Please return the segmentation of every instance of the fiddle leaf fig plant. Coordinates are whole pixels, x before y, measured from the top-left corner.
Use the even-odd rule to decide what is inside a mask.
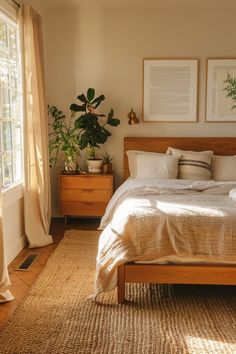
[[[99,114],[95,111],[99,106],[105,99],[105,95],[95,96],[95,91],[93,88],[89,88],[86,94],[82,93],[77,98],[80,102],[79,104],[73,103],[70,107],[71,111],[78,113],[82,113],[75,121],[75,126],[79,131],[77,136],[79,148],[82,150],[88,147],[88,158],[95,159],[95,148],[100,148],[100,144],[102,144],[106,142],[111,133],[107,128],[109,126],[117,127],[120,123],[120,121],[118,118],[114,118],[114,110],[111,108],[106,118],[106,114]]]

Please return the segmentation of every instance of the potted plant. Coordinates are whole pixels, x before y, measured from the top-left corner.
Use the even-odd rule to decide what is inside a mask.
[[[111,132],[107,130],[107,126],[111,126],[115,127],[120,124],[120,120],[114,117],[114,112],[112,108],[107,116],[103,114],[98,114],[95,110],[100,106],[101,102],[105,100],[105,96],[101,95],[95,98],[95,91],[93,88],[89,88],[85,96],[84,92],[77,97],[81,104],[71,103],[70,109],[74,112],[79,112],[83,113],[75,120],[75,126],[79,131],[77,138],[78,138],[78,143],[80,150],[87,148],[87,160],[89,172],[101,172],[101,167],[103,162],[102,159],[95,159],[95,148],[100,148],[100,145],[106,142],[108,137],[111,136]],[[104,122],[104,117],[107,119]]]
[[[113,157],[108,153],[106,153],[102,156],[103,162],[103,163],[102,167],[103,173],[111,173],[112,171],[112,160],[115,158]]]
[[[58,110],[57,106],[48,106],[49,125],[50,129],[49,134],[49,159],[50,167],[54,167],[56,165],[60,151],[64,152],[64,172],[69,173],[78,173],[77,156],[79,153],[79,146],[77,138],[78,133],[75,124],[75,114],[74,116],[73,111],[68,121],[62,111]]]

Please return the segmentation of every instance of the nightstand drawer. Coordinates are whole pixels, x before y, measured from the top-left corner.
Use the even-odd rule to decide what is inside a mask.
[[[104,215],[107,204],[107,203],[98,202],[94,203],[95,202],[89,202],[63,201],[65,202],[61,202],[61,213],[65,215],[69,215],[92,216],[102,216]]]
[[[107,202],[110,200],[111,196],[111,190],[101,189],[73,189],[61,189],[61,202],[68,201],[91,202]]]
[[[76,175],[60,175],[60,211],[65,217],[74,215],[77,216],[100,217],[104,215],[107,206],[112,196],[113,192],[113,174],[87,174],[85,175],[81,174]]]
[[[74,177],[68,176],[61,176],[61,188],[64,189],[77,189],[75,188],[82,189],[112,189],[112,180],[111,176],[104,176],[104,174],[101,178],[100,176],[87,175],[84,176],[81,175],[77,176],[72,176]]]

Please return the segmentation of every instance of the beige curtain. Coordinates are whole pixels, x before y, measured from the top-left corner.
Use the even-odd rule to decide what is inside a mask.
[[[0,303],[1,303],[12,300],[14,298],[13,297],[9,289],[10,285],[10,281],[9,279],[7,267],[5,257],[4,240],[2,222],[2,206],[1,189],[0,191]]]
[[[50,182],[50,178],[48,158],[48,133],[47,110],[45,96],[44,77],[43,54],[42,28],[41,17],[37,12],[28,5],[22,6],[22,21],[24,64],[25,76],[24,80],[25,86],[25,138],[25,196],[24,200],[25,210],[25,228],[30,247],[40,247],[52,243],[52,238],[49,234],[49,230],[51,215]]]

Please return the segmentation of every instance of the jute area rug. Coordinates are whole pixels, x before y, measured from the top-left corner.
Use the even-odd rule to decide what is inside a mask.
[[[124,305],[118,305],[116,301],[116,291],[100,296],[99,303],[95,303],[88,299],[93,289],[98,232],[90,231],[67,231],[64,238],[50,258],[45,268],[24,300],[19,306],[14,315],[0,334],[0,353],[24,354],[45,353],[88,354],[92,353],[101,354],[117,354],[200,353],[236,353],[236,291],[234,287],[197,286],[164,286],[151,284],[147,285],[131,285],[127,287],[130,300]]]

